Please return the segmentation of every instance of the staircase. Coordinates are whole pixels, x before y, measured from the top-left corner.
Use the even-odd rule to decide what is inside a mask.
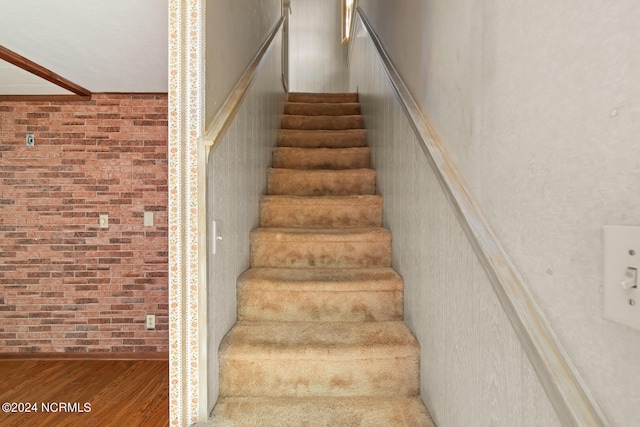
[[[290,94],[283,117],[279,145],[273,152],[273,168],[268,170],[267,193],[260,201],[260,227],[251,232],[251,267],[237,279],[238,321],[223,340],[220,349],[220,395],[209,425],[222,426],[299,427],[360,426],[364,427],[415,426],[434,426],[419,395],[419,345],[403,321],[403,280],[391,267],[391,234],[382,227],[382,197],[376,194],[375,173],[370,167],[370,154],[357,94]]]

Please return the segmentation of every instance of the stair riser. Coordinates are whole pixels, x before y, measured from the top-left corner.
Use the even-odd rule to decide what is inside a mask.
[[[260,207],[260,227],[302,228],[343,228],[376,227],[382,227],[382,204],[365,204],[358,206],[344,206],[336,205],[328,206],[320,204],[316,205],[294,205],[274,203],[262,203]]]
[[[289,102],[285,103],[284,112],[285,114],[294,115],[322,115],[326,116],[349,115],[360,115],[361,112],[360,103],[295,103]]]
[[[419,396],[403,397],[366,397],[339,397],[285,398],[237,397],[220,399],[213,412],[214,425],[218,427],[382,427],[435,427]]]
[[[321,196],[375,195],[375,171],[367,169],[344,171],[300,171],[292,170],[272,169],[268,171],[267,182],[267,194],[274,195]]]
[[[289,130],[283,130],[280,132],[278,145],[283,147],[320,148],[335,148],[358,147],[365,147],[367,143],[366,131],[361,129],[354,130],[334,131]]]
[[[375,321],[402,320],[403,314],[402,291],[355,291],[351,292],[337,291],[333,292],[325,291],[295,291],[287,290],[283,291],[265,290],[246,287],[238,292],[238,320],[275,321]]]
[[[336,130],[359,129],[364,129],[364,120],[362,116],[313,116],[291,115],[283,115],[281,121],[281,125],[282,129],[309,130]]]
[[[370,150],[366,148],[330,149],[311,149],[289,148],[274,148],[273,157],[273,167],[277,168],[310,170],[319,169],[332,170],[361,169],[370,168]]]
[[[327,268],[353,268],[386,267],[391,267],[391,241],[363,241],[355,242],[349,241],[337,242],[297,241],[269,241],[260,239],[251,243],[251,267],[293,268],[304,268],[308,267]]]
[[[220,364],[220,394],[227,397],[238,396],[293,396],[297,397],[312,396],[412,396],[418,394],[419,360],[418,355],[407,357],[372,358],[350,359],[325,358],[322,353],[313,358],[305,358],[293,357],[289,359],[272,359],[268,353],[263,356],[257,355],[252,358],[237,359],[221,357]]]
[[[291,102],[308,103],[341,103],[345,102],[349,103],[358,102],[358,94],[354,93],[327,93],[323,94],[311,93],[290,93],[287,99]]]

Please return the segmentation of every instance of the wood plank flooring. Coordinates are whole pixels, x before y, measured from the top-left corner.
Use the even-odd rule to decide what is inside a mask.
[[[0,426],[57,426],[129,426],[169,426],[168,389],[169,361],[145,360],[7,360],[0,360],[0,405],[4,405],[0,413]],[[15,405],[13,409],[22,411],[35,405],[37,412],[25,413],[5,412],[6,403],[25,403],[27,407]]]

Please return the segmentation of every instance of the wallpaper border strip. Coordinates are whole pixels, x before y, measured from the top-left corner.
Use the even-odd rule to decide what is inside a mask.
[[[198,318],[199,307],[198,246],[197,163],[198,140],[203,132],[204,95],[203,66],[205,0],[169,0],[169,47],[168,83],[169,87],[169,172],[168,180],[169,202],[169,340],[170,360],[169,408],[170,426],[187,426],[206,417],[206,396],[203,388],[207,386],[200,379],[200,364]]]

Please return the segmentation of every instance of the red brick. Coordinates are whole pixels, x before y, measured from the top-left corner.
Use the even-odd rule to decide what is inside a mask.
[[[70,103],[0,102],[2,125],[0,133],[0,240],[3,245],[0,266],[0,352],[105,351],[168,351],[167,318],[168,314],[167,291],[167,95],[100,94],[87,101]],[[141,228],[142,213],[149,210],[156,211],[156,226],[149,230]],[[157,314],[157,330],[147,332],[143,326],[145,313]],[[29,148],[22,145],[27,128],[36,135],[36,147]],[[107,213],[111,219],[107,230],[98,228],[98,213]],[[114,332],[125,334],[121,337],[113,337]]]

